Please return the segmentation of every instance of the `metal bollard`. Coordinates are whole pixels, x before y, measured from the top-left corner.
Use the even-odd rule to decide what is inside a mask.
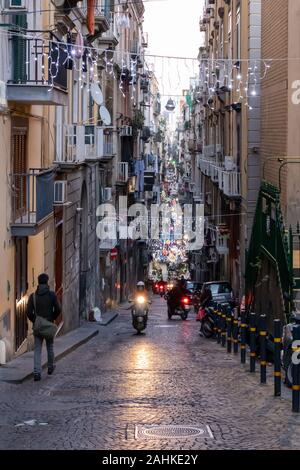
[[[254,313],[250,313],[249,327],[250,331],[250,372],[253,373],[255,372],[256,360],[256,314]]]
[[[217,305],[217,343],[220,344],[221,342],[221,310],[221,306],[219,305]]]
[[[238,352],[238,309],[236,308],[234,309],[233,326],[233,330],[232,334],[233,338],[233,351],[236,355]]]
[[[266,357],[267,359],[266,340],[267,336],[266,319],[266,315],[262,314],[259,319],[259,324],[260,346],[260,380],[261,384],[265,384],[266,382],[266,368],[267,364]]]
[[[281,396],[281,360],[282,340],[282,328],[281,321],[277,318],[274,322],[274,396],[276,397]]]
[[[240,327],[241,337],[241,363],[244,364],[246,363],[246,331],[247,327],[246,320],[246,313],[247,312],[243,311],[241,313],[241,323]]]
[[[231,308],[229,307],[227,307],[227,314],[226,318],[227,330],[227,352],[230,353],[232,352],[232,337],[231,339],[232,333],[232,319]]]
[[[222,324],[221,331],[221,343],[222,347],[225,347],[226,345],[226,315],[224,311],[224,307],[222,307],[222,313],[221,317],[222,321],[221,326]]]
[[[292,376],[293,380],[292,391],[292,411],[298,413],[300,410],[300,364],[295,363],[293,360],[292,365]],[[297,325],[293,327],[293,342],[296,341],[300,342],[300,325]],[[300,347],[293,344],[293,351],[299,353],[300,351]]]
[[[218,321],[217,310],[217,306],[215,303],[213,307],[214,308],[213,312],[214,322],[214,329],[213,327],[214,333],[214,338],[217,338],[218,330]]]

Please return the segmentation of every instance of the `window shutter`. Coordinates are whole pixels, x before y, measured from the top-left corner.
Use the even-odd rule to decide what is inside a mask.
[[[12,127],[12,163],[14,178],[14,193],[13,191],[14,202],[13,206],[14,208],[15,216],[21,215],[21,213],[25,210],[26,206],[26,198],[27,194],[26,190],[27,186],[26,176],[27,166],[27,127]]]
[[[13,45],[13,79],[14,83],[26,83],[27,79],[26,68],[27,44],[27,40],[22,37],[16,36],[12,37]],[[14,16],[13,22],[17,27],[16,29],[21,31],[27,29],[27,17],[26,13],[21,13]]]

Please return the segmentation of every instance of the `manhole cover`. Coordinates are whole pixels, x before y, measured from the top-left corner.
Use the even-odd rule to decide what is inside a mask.
[[[138,439],[144,438],[145,439],[175,439],[202,438],[213,438],[213,435],[209,426],[207,425],[202,426],[168,425],[137,425],[135,428],[135,438]]]

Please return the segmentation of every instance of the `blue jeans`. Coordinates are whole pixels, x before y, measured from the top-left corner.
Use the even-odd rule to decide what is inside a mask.
[[[35,336],[34,351],[34,374],[41,374],[42,371],[41,358],[43,340],[44,339],[38,336]],[[54,366],[54,357],[53,340],[46,340],[47,353],[48,357],[48,368]]]

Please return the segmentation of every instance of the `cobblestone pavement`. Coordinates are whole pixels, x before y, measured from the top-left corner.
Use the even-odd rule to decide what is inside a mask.
[[[195,449],[300,449],[300,416],[292,413],[290,399],[272,397],[271,368],[269,372],[269,384],[260,387],[258,373],[251,375],[247,371],[249,366],[242,368],[238,358],[228,355],[217,343],[199,337],[198,326],[192,313],[187,323],[177,319],[167,321],[165,301],[156,297],[151,308],[149,323],[146,334],[137,336],[131,327],[130,312],[122,310],[118,318],[108,327],[102,327],[98,336],[57,363],[55,375],[48,377],[45,373],[41,382],[35,383],[31,380],[19,385],[0,383],[0,449]],[[135,433],[135,426],[140,424],[189,425],[209,425],[214,438],[171,439],[167,440],[140,438]],[[29,420],[37,420],[25,424]]]

